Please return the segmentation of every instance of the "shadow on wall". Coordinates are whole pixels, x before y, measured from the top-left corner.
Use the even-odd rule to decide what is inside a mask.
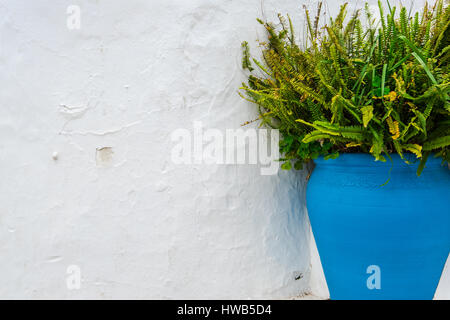
[[[298,171],[280,171],[277,183],[290,186],[289,189],[282,192],[275,191],[273,200],[279,204],[281,209],[270,217],[269,228],[267,232],[268,236],[265,240],[265,244],[268,256],[281,265],[285,265],[288,271],[284,276],[283,283],[292,287],[291,296],[285,297],[288,298],[300,297],[311,293],[310,283],[311,279],[310,240],[310,228],[306,205],[306,193],[307,179],[312,169],[312,165],[308,165],[304,170]],[[283,290],[281,288],[271,293],[275,296],[279,296],[277,292]],[[280,189],[279,185],[274,188]]]

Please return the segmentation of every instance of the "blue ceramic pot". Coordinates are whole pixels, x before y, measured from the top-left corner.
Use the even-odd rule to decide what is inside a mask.
[[[417,177],[416,172],[418,164],[408,165],[403,162],[398,155],[392,155],[393,162],[376,162],[370,154],[343,154],[334,160],[318,159],[307,188],[307,205],[313,231],[330,293],[331,299],[432,299],[433,297],[450,250],[450,171],[446,165],[441,166],[441,160],[430,156],[421,177]],[[382,186],[388,178],[391,167],[390,182]]]

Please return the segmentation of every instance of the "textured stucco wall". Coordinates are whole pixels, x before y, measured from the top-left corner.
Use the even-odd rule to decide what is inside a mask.
[[[254,20],[258,16],[273,20],[277,12],[291,14],[299,31],[302,25],[299,2],[290,0],[151,0],[105,1],[0,0],[0,111],[0,298],[289,298],[311,291],[324,298],[327,294],[314,246],[310,247],[310,233],[304,201],[305,172],[280,173],[274,176],[262,176],[257,165],[176,165],[171,160],[171,133],[178,128],[191,129],[193,121],[201,121],[207,127],[223,130],[236,128],[256,115],[254,108],[240,98],[235,91],[246,77],[240,67],[240,42],[245,39],[256,49],[255,39],[265,34]],[[67,29],[67,8],[76,4],[81,10],[81,29]],[[67,288],[67,267],[78,266],[81,273],[81,287],[75,291]],[[336,10],[338,2],[329,3],[331,13]]]
[[[0,155],[0,298],[281,298],[295,296],[305,291],[308,285],[309,252],[305,210],[301,198],[304,173],[262,176],[256,165],[175,165],[171,160],[171,133],[178,128],[192,129],[194,119],[202,122],[204,126],[218,129],[239,128],[243,122],[255,117],[255,110],[237,95],[236,90],[245,77],[240,68],[240,44],[243,39],[253,40],[262,32],[255,20],[261,9],[261,1],[212,1],[206,0],[172,1],[1,1],[0,6],[0,76],[1,80]],[[279,11],[296,11],[299,4],[285,0],[265,2],[268,17]],[[80,266],[82,281],[80,290],[66,289],[67,269],[70,265]],[[66,26],[68,5],[78,5],[81,10],[81,29],[69,30]],[[295,280],[302,273],[304,278]]]

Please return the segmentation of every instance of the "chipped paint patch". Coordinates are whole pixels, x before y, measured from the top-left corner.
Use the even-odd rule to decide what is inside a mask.
[[[100,167],[108,166],[112,164],[113,160],[113,155],[114,153],[112,147],[100,147],[96,149],[96,165]]]

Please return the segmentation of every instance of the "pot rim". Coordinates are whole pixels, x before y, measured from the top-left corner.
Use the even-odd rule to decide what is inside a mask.
[[[385,154],[386,162],[376,161],[373,155],[368,153],[341,153],[338,158],[325,160],[323,156],[321,156],[313,161],[314,163],[321,166],[358,167],[392,167],[417,168],[420,162],[414,154],[408,153],[404,154],[404,161],[397,153],[389,154],[392,159],[392,162]],[[442,158],[436,158],[431,153],[426,162],[426,167],[442,167]],[[404,163],[406,159],[412,163],[410,164]]]

